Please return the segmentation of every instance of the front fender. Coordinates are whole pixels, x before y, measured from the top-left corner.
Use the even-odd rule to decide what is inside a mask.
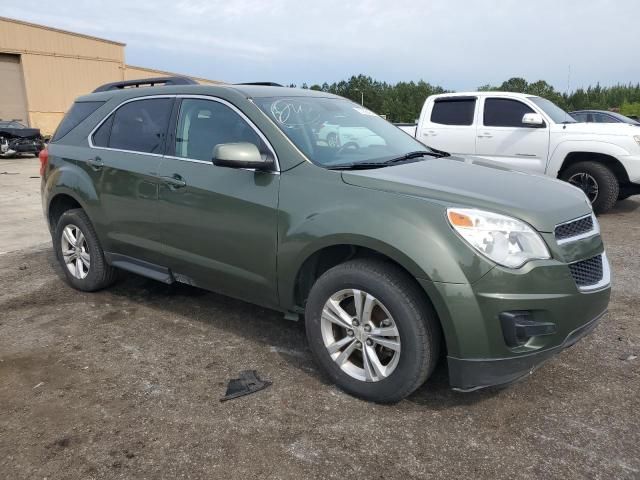
[[[611,142],[595,140],[566,140],[557,144],[550,155],[550,159],[547,167],[546,174],[550,176],[557,177],[567,156],[571,153],[582,152],[608,155],[615,158],[631,154],[624,148]]]
[[[446,206],[420,198],[350,185],[342,182],[339,172],[320,169],[312,165],[298,167],[283,175],[281,180],[278,259],[278,277],[281,306],[288,310],[294,305],[295,283],[301,267],[310,256],[324,248],[335,245],[349,245],[371,249],[397,262],[416,278],[433,282],[470,283],[480,278],[493,268],[493,264],[473,252],[452,230],[446,222]],[[323,201],[316,200],[320,194]]]

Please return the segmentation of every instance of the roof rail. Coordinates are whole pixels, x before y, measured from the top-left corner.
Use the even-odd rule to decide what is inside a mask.
[[[273,82],[247,82],[245,83],[237,83],[234,85],[249,85],[264,86],[268,86],[283,87],[283,85]]]
[[[128,88],[138,88],[142,86],[150,86],[163,85],[167,86],[172,85],[197,85],[198,83],[190,78],[175,76],[173,77],[160,77],[132,80],[122,81],[109,83],[102,85],[94,90],[93,93]]]

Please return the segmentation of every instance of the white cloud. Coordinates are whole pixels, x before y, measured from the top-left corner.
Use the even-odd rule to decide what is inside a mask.
[[[362,72],[387,81],[421,79],[453,89],[473,88],[484,83],[498,83],[511,76],[524,76],[530,80],[546,79],[563,91],[566,87],[568,66],[572,66],[572,87],[596,83],[639,82],[640,71],[636,53],[639,46],[636,23],[640,13],[640,2],[636,0],[557,0],[473,2],[466,0],[379,0],[325,0],[321,1],[283,0],[262,1],[258,0],[111,0],[106,8],[102,2],[58,0],[55,9],[43,10],[35,0],[3,0],[3,15],[127,42],[127,60],[131,63],[229,81],[260,79],[294,83],[332,81]]]

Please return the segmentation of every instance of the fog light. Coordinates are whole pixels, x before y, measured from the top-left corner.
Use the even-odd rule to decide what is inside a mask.
[[[502,312],[499,316],[505,342],[509,347],[516,347],[524,345],[533,337],[553,334],[557,331],[555,324],[551,322],[540,322],[533,320],[530,311],[512,311],[510,312]]]

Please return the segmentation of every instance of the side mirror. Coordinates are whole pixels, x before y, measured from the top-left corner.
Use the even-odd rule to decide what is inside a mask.
[[[212,160],[214,165],[235,168],[266,169],[272,167],[273,161],[267,157],[262,155],[258,149],[254,144],[246,142],[235,143],[219,144],[214,147]]]
[[[537,113],[525,113],[522,119],[522,124],[529,127],[540,128],[545,126],[544,120],[541,114]]]

